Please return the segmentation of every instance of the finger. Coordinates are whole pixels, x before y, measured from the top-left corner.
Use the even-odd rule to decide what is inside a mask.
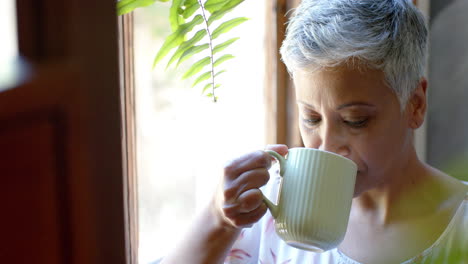
[[[231,182],[227,182],[225,185],[224,197],[226,201],[236,200],[240,194],[248,190],[253,189],[257,189],[266,184],[270,177],[268,170],[265,168],[258,168],[253,170],[247,171],[243,173],[237,178]]]
[[[238,203],[240,204],[239,208],[239,212],[242,213],[247,213],[251,212],[255,210],[262,204],[263,204],[263,197],[262,192],[258,189],[250,189],[250,190],[243,192],[240,196],[239,194]]]
[[[225,202],[223,206],[223,211],[225,216],[231,219],[235,219],[237,217],[241,214],[246,213],[253,211],[263,203],[263,195],[259,189],[251,189],[239,195],[238,199],[232,202]]]
[[[242,227],[249,227],[260,220],[265,214],[267,210],[267,206],[263,203],[253,211],[248,213],[242,214],[232,220],[233,224],[237,227],[241,228]]]
[[[283,156],[285,156],[288,152],[288,146],[283,144],[270,144],[265,147],[265,150],[272,150],[278,153]]]
[[[241,204],[236,202],[237,203],[225,203],[222,208],[223,212],[224,215],[229,219],[231,219],[231,221],[237,217],[241,214],[240,211]]]
[[[244,172],[258,168],[267,168],[267,169],[271,167],[271,160],[270,155],[263,151],[256,151],[251,153],[244,155],[232,161],[228,162],[224,169],[224,173],[225,177],[232,180],[240,176]]]

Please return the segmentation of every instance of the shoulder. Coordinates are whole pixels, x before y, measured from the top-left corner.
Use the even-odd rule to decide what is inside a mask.
[[[448,235],[452,241],[452,244],[460,246],[463,248],[468,248],[468,193],[465,188],[465,192],[459,195],[462,196],[461,200],[458,204],[457,208],[447,230],[450,235]],[[466,183],[462,184],[467,187]]]
[[[465,192],[464,198],[458,210],[461,211],[462,216],[464,220],[465,226],[465,232],[467,232],[468,234],[468,182],[463,182],[466,187]],[[466,236],[467,241],[468,240],[468,236]]]
[[[468,259],[468,251],[466,250],[468,247],[468,195],[465,193],[465,197],[461,203],[455,215],[452,220],[451,224],[453,225],[451,232],[449,232],[448,238],[446,246],[448,251],[447,258],[452,260],[446,263],[465,263],[463,262],[457,262],[463,259]],[[453,259],[459,257],[462,259]]]
[[[460,197],[462,201],[462,205],[461,206],[467,207],[468,205],[468,182],[464,181],[455,180],[458,182],[456,192],[458,192]]]
[[[464,198],[459,205],[455,213],[446,229],[436,242],[432,246],[416,257],[404,263],[404,264],[415,263],[465,263],[464,260],[468,259],[468,251],[465,249],[468,248],[468,194],[465,194]]]
[[[468,181],[460,181],[462,185],[463,184],[467,190],[468,193]]]
[[[437,195],[439,195],[442,201],[443,205],[448,205],[453,209],[457,209],[461,203],[465,200],[468,194],[468,182],[465,182],[458,179],[443,172],[432,167],[428,166],[429,172],[432,176],[431,178],[434,180],[430,185],[434,188],[431,189],[432,192],[437,192]]]

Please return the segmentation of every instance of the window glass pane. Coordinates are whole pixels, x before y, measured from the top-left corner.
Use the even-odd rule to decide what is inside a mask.
[[[192,80],[180,81],[180,76],[188,67],[206,54],[193,59],[176,70],[164,70],[168,59],[164,60],[153,70],[152,65],[155,54],[170,31],[167,17],[170,3],[156,2],[153,6],[136,10],[135,15],[135,62],[137,122],[138,175],[139,185],[140,263],[146,263],[164,255],[183,233],[198,209],[206,204],[221,176],[220,172],[225,162],[247,152],[263,148],[265,143],[264,118],[264,65],[265,61],[264,34],[264,1],[245,1],[237,9],[227,15],[223,21],[236,17],[244,16],[251,19],[216,40],[218,44],[230,38],[241,37],[238,41],[224,51],[237,57],[221,65],[220,70],[227,70],[218,77],[222,87],[216,90],[220,100],[216,103],[200,94],[202,87],[191,88]]]
[[[4,87],[8,87],[14,80],[14,68],[12,65],[18,54],[17,40],[16,21],[16,17],[15,0],[6,0],[2,2],[2,8],[0,8],[0,34],[1,38],[0,45],[0,91]]]

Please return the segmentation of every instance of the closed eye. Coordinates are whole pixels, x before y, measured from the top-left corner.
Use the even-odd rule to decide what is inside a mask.
[[[302,121],[308,125],[313,126],[317,125],[321,122],[321,118],[303,118]]]
[[[361,128],[366,126],[368,122],[368,118],[363,119],[354,121],[344,120],[344,123],[351,127],[356,128]]]

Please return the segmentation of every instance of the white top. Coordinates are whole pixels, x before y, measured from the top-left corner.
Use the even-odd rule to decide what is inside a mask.
[[[251,228],[247,228],[243,229],[239,237],[233,246],[224,264],[283,264],[292,263],[331,264],[361,264],[342,253],[336,248],[323,253],[315,253],[294,248],[288,245],[278,237],[275,231],[273,218],[269,211],[260,221]],[[433,245],[418,255],[402,263],[402,264],[425,263],[433,263],[468,264],[468,192],[464,200],[459,207],[446,229]],[[270,180],[271,186],[265,191],[265,196],[272,197],[268,194],[276,193],[279,185],[279,175],[274,179]]]

